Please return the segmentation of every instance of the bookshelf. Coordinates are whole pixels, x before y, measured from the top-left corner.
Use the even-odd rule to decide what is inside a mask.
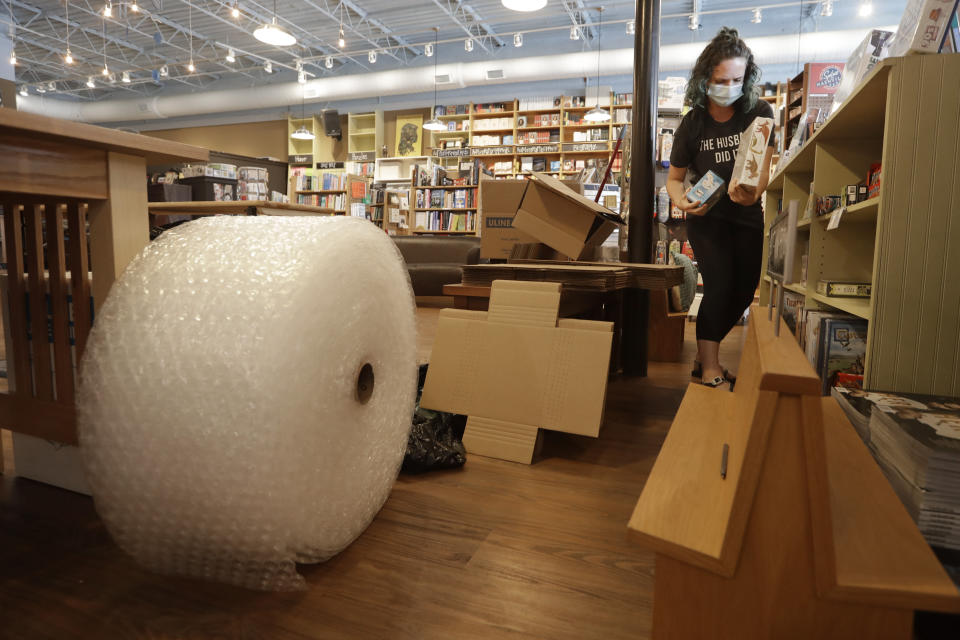
[[[960,100],[960,85],[952,80],[960,75],[960,53],[887,59],[879,63],[848,99],[793,155],[783,160],[767,188],[765,214],[767,226],[776,215],[777,203],[798,200],[802,212],[812,189],[815,196],[840,195],[846,185],[864,181],[871,164],[883,166],[878,196],[848,208],[836,229],[828,229],[827,215],[797,226],[798,247],[807,246],[808,274],[803,291],[806,308],[838,309],[869,320],[863,385],[869,389],[960,396],[960,306],[960,280],[954,276],[960,271],[960,225],[950,223],[960,192],[955,177],[955,159],[960,143],[960,124],[953,115]],[[868,282],[873,286],[871,298],[833,298],[816,293],[817,282],[822,279]],[[761,282],[761,301],[769,299],[770,282]],[[793,268],[798,277],[802,251],[798,251]]]
[[[356,189],[354,183],[363,183],[362,193],[367,194],[366,181],[364,177],[332,170],[305,170],[301,173],[294,169],[290,179],[290,186],[291,202],[298,204],[304,204],[332,208],[335,215],[345,215],[350,214],[352,204],[363,199],[354,196]]]
[[[461,163],[453,168],[431,163],[424,166],[417,165],[412,168],[412,192],[413,216],[412,229],[414,234],[440,233],[466,235],[475,235],[479,227],[479,180],[487,175],[482,172],[480,161],[461,158]]]
[[[356,114],[348,114],[347,147],[348,166],[347,171],[355,175],[366,177],[372,177],[375,169],[376,150],[383,144],[383,132],[382,117],[378,119],[376,112]]]
[[[560,178],[573,176],[586,166],[602,166],[607,159],[621,127],[629,123],[632,107],[627,94],[611,94],[601,105],[611,111],[611,120],[604,123],[585,123],[582,116],[593,107],[581,96],[550,96],[482,104],[438,105],[435,113],[441,121],[448,123],[448,131],[432,132],[429,140],[432,147],[448,153],[455,149],[469,148],[465,157],[480,158],[495,177],[512,178],[538,171]],[[434,156],[434,161],[441,166],[449,168],[456,164],[456,158],[446,158]]]

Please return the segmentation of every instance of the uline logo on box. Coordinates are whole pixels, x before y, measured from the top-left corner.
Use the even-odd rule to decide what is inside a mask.
[[[488,228],[511,228],[513,227],[512,223],[513,219],[512,217],[487,217],[485,226]]]

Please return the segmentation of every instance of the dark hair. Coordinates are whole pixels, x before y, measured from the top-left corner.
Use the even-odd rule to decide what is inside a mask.
[[[760,78],[760,69],[755,63],[753,54],[744,41],[740,38],[737,29],[723,27],[700,54],[691,73],[685,95],[685,103],[694,109],[698,107],[706,109],[708,105],[707,87],[715,67],[725,60],[741,57],[747,60],[743,86],[743,97],[734,104],[742,114],[749,113],[757,104],[759,92],[756,85]]]

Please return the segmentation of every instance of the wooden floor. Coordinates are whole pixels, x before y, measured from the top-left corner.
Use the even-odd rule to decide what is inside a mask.
[[[599,439],[548,433],[541,460],[527,466],[473,456],[462,470],[400,477],[385,507],[367,531],[343,553],[323,565],[302,567],[310,590],[293,594],[258,593],[222,585],[148,574],[116,548],[97,517],[89,498],[26,480],[4,477],[0,482],[0,639],[99,638],[191,639],[226,638],[289,640],[307,638],[465,638],[636,639],[650,636],[653,556],[626,540],[626,524],[682,396],[695,348],[690,324],[683,364],[652,363],[647,379],[615,379],[609,386],[605,425]],[[420,358],[426,361],[436,326],[437,309],[420,309]],[[736,370],[743,334],[738,326],[721,351],[724,364]]]

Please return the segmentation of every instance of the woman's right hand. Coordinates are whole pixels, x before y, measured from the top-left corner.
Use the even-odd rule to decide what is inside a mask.
[[[706,214],[708,208],[704,204],[702,207],[700,202],[691,202],[685,197],[675,205],[682,211],[689,215],[702,216]]]

